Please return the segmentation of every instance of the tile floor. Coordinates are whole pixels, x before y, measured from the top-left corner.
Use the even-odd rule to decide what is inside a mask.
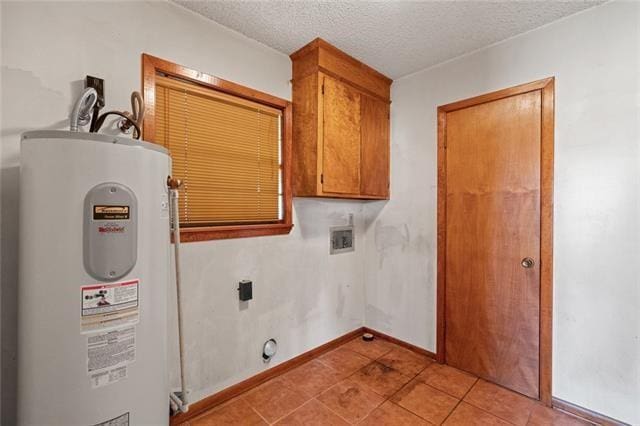
[[[569,415],[543,406],[534,401],[454,368],[436,363],[429,358],[380,339],[369,342],[357,338],[340,347],[279,376],[209,411],[189,422],[189,426],[218,425],[346,425],[350,424],[407,426],[414,425],[586,425],[590,424]]]

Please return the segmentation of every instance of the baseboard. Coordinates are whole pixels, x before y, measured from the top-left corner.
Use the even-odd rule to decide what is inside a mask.
[[[373,329],[367,327],[363,327],[364,332],[370,333],[379,338],[390,342],[395,344],[406,348],[412,351],[426,356],[433,359],[436,359],[436,354],[432,352],[407,342],[403,341],[391,336]]]
[[[310,360],[343,344],[362,334],[365,327],[361,327],[291,359],[266,370],[210,396],[207,397],[190,405],[188,413],[181,413],[170,417],[170,425],[173,426],[181,424],[196,417],[213,408],[269,380],[301,365]]]
[[[602,426],[631,426],[628,424],[577,405],[571,403],[555,397],[553,397],[552,402],[553,408],[563,411],[567,413],[587,420]]]

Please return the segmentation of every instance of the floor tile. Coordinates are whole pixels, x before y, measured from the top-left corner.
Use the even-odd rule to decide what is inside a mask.
[[[286,385],[295,391],[302,392],[312,397],[316,396],[335,384],[343,378],[343,375],[317,360],[313,360],[288,372],[281,376]]]
[[[359,425],[370,426],[425,426],[430,424],[425,420],[415,415],[409,411],[389,401],[386,401],[367,416]]]
[[[345,379],[326,391],[317,398],[333,411],[351,423],[354,424],[366,417],[372,411],[384,401],[384,398],[363,386],[349,379]]]
[[[378,362],[374,362],[364,367],[350,377],[350,379],[367,387],[382,396],[386,397],[390,396],[411,380],[411,377],[405,376],[399,372]]]
[[[271,423],[287,415],[300,406],[310,398],[287,387],[281,378],[275,378],[248,392],[244,397],[245,401],[265,419]]]
[[[431,358],[410,351],[405,348],[383,340],[365,342],[358,338],[331,352],[327,353],[261,385],[185,423],[190,426],[236,425],[244,426],[277,425],[343,426],[349,424],[402,426],[442,424],[452,426],[482,425],[555,426],[594,426],[590,422],[547,407],[531,399],[452,367],[435,363]]]
[[[235,425],[250,426],[267,425],[267,423],[252,409],[247,402],[239,398],[219,406],[200,416],[193,420],[189,421],[189,426]]]
[[[318,358],[318,360],[327,366],[341,373],[343,378],[350,375],[372,361],[370,359],[356,352],[341,347],[325,354]]]
[[[482,410],[464,402],[461,402],[451,414],[444,423],[445,426],[498,426],[502,425],[507,426],[511,424]]]
[[[316,399],[313,399],[308,402],[281,420],[276,423],[276,425],[283,426],[291,426],[295,425],[304,426],[339,426],[348,425],[350,424],[341,418]]]
[[[459,400],[447,394],[429,386],[418,380],[413,380],[391,398],[391,401],[410,411],[428,421],[435,424],[441,424],[459,402]]]
[[[371,359],[377,359],[392,350],[396,345],[393,344],[381,339],[376,338],[372,341],[364,341],[360,336],[343,345],[342,347],[354,351]]]
[[[418,375],[418,379],[433,387],[459,399],[463,398],[464,396],[475,383],[477,379],[477,377],[452,367],[443,364],[433,363]]]
[[[464,401],[516,425],[526,425],[530,412],[534,405],[534,401],[521,395],[491,383],[479,379],[464,399]]]
[[[435,361],[426,356],[418,354],[414,352],[404,348],[396,346],[393,350],[378,359],[378,362],[395,369],[408,376],[414,376],[424,369],[427,366]]]
[[[592,424],[557,410],[552,409],[536,403],[532,408],[530,416],[527,425],[534,426],[545,426],[549,425],[560,426],[567,426],[590,425]]]

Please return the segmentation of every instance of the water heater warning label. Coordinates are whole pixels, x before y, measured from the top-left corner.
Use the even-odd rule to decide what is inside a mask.
[[[87,371],[91,378],[92,383],[95,388],[104,385],[114,383],[126,377],[127,373],[126,366],[134,362],[136,354],[136,338],[135,327],[133,326],[121,329],[92,335],[87,338]]]
[[[82,321],[81,325],[83,333],[94,332],[99,330],[118,326],[129,325],[137,323],[139,318],[139,280],[132,280],[128,281],[108,284],[98,284],[81,287],[82,309],[81,317]]]
[[[115,383],[126,378],[127,376],[127,367],[123,366],[105,371],[96,373],[90,376],[91,385],[93,389]]]

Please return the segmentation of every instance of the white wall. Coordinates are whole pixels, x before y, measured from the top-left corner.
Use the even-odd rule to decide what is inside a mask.
[[[482,50],[395,81],[392,96],[392,201],[366,206],[367,250],[365,261],[366,325],[434,351],[436,347],[436,109],[439,105],[550,76],[556,76],[556,155],[555,162],[553,395],[632,424],[640,424],[640,283],[638,269],[640,262],[640,30],[640,2],[612,2]]]
[[[186,244],[183,249],[187,305],[187,366],[195,400],[262,370],[260,347],[265,338],[274,337],[281,343],[277,363],[360,326],[365,315],[367,325],[435,351],[436,155],[436,106],[555,74],[556,78],[556,159],[554,361],[554,396],[632,423],[639,423],[640,296],[637,270],[640,238],[639,86],[639,4],[613,2],[473,54],[394,82],[392,114],[392,198],[390,202],[360,203],[295,199],[295,230],[287,236]],[[140,53],[147,52],[285,98],[290,98],[290,62],[285,56],[171,4],[146,2],[94,3],[2,3],[2,113],[0,153],[1,238],[2,424],[12,424],[15,359],[15,306],[17,278],[17,210],[19,151],[19,133],[34,128],[66,128],[66,116],[86,73],[106,78],[107,105],[127,110],[129,93],[140,86]],[[356,213],[356,253],[328,257],[328,226],[345,224],[349,212]],[[254,300],[244,307],[238,303],[235,284],[244,277],[254,280]],[[176,379],[175,349],[171,376]]]
[[[140,89],[140,53],[145,52],[290,100],[291,63],[286,56],[172,4],[161,2],[74,2],[12,3],[2,2],[2,119],[0,151],[1,176],[2,328],[2,424],[13,424],[15,381],[15,312],[17,277],[17,210],[19,153],[19,134],[25,130],[45,128],[66,128],[71,103],[82,87],[84,76],[88,74],[105,78],[107,107],[115,109],[129,109],[130,91]],[[274,363],[283,361],[361,326],[364,318],[363,259],[364,250],[337,256],[328,256],[328,226],[347,224],[349,212],[355,214],[357,245],[364,235],[361,203],[296,199],[294,203],[294,229],[291,235],[187,244],[183,246],[186,316],[187,371],[194,401],[267,368],[261,360],[261,343],[273,336],[279,343],[279,352]],[[237,282],[244,278],[254,280],[254,301],[240,305],[237,296]],[[172,380],[175,385],[177,376],[175,345],[172,349]],[[172,329],[169,340],[175,344],[175,333]]]

